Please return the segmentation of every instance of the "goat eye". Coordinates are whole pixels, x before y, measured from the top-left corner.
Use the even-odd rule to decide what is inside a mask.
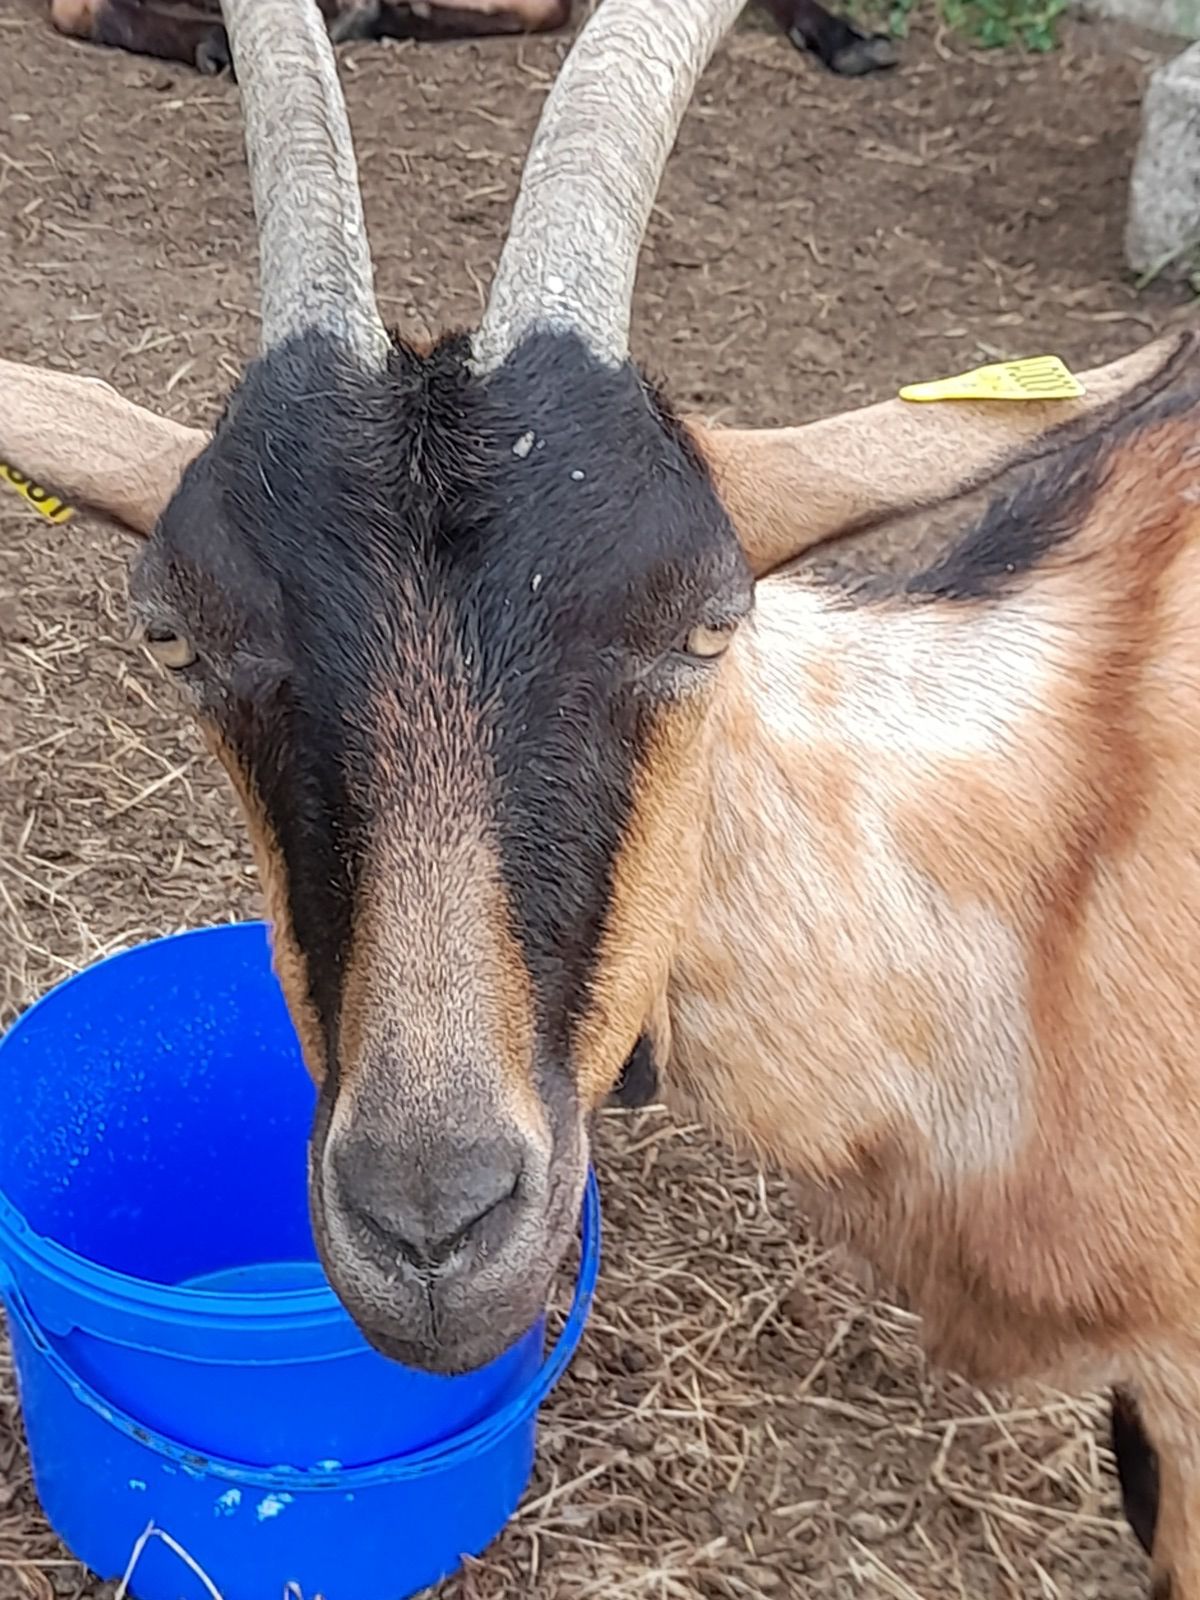
[[[151,629],[145,633],[145,644],[153,658],[162,666],[173,671],[181,670],[193,664],[198,657],[190,640],[167,630]]]
[[[698,625],[688,633],[685,644],[686,653],[699,659],[710,660],[720,656],[725,652],[732,640],[735,632],[735,626],[731,624],[724,627]]]

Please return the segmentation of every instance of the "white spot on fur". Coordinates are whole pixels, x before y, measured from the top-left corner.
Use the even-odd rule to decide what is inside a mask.
[[[996,755],[1004,750],[1031,708],[1044,702],[1051,664],[1030,648],[1033,622],[1011,607],[963,616],[947,608],[935,615],[929,608],[880,608],[868,630],[854,608],[834,609],[821,595],[801,585],[760,584],[755,626],[763,645],[759,665],[765,690],[759,705],[766,723],[789,741],[817,737],[878,757],[910,757],[927,767],[942,758]],[[839,679],[835,704],[815,703],[806,691],[809,674],[828,665]]]

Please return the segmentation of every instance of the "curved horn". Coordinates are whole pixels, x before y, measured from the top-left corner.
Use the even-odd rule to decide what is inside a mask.
[[[532,327],[539,324],[576,331],[599,359],[616,364],[625,359],[638,254],[661,175],[695,84],[718,43],[743,8],[744,0],[603,0],[578,37],[549,94],[524,169],[510,227],[480,329],[473,340],[474,366],[482,374],[496,369]]]
[[[314,0],[221,0],[239,84],[251,185],[259,238],[263,349],[268,350],[294,334],[317,327],[345,342],[359,358],[375,369],[385,364],[390,344],[375,302],[372,269],[349,125],[331,44]]]

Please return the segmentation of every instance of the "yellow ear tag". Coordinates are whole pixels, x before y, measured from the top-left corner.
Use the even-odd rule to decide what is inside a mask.
[[[996,400],[1001,401],[1044,401],[1078,399],[1086,393],[1085,388],[1057,356],[1040,356],[980,367],[959,376],[904,386],[899,391],[900,399],[915,402]]]
[[[0,480],[6,483],[36,511],[52,523],[60,525],[68,521],[74,514],[74,508],[56,496],[34,483],[27,476],[0,460]]]

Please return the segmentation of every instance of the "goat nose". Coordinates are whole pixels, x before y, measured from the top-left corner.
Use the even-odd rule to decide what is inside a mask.
[[[516,1195],[522,1174],[523,1152],[517,1144],[493,1139],[463,1150],[423,1151],[419,1160],[409,1152],[383,1148],[370,1141],[344,1143],[334,1156],[337,1201],[368,1235],[375,1249],[424,1269],[441,1266],[489,1219],[495,1218]]]

